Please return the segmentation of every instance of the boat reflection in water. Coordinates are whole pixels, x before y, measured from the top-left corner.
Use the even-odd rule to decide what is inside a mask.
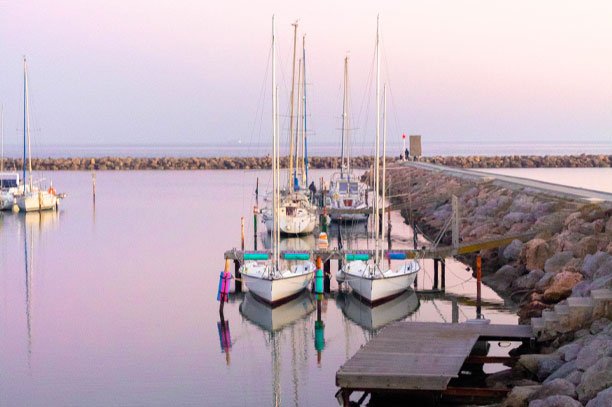
[[[351,294],[339,294],[336,300],[338,305],[342,310],[344,315],[352,321],[369,331],[376,331],[393,322],[401,320],[413,313],[419,308],[419,300],[416,294],[413,290],[408,290],[399,296],[391,300],[374,307],[369,306]]]
[[[307,235],[287,237],[281,236],[279,247],[279,251],[309,251],[317,249],[315,236],[312,234]],[[262,234],[261,236],[263,245],[265,249],[270,250],[271,248],[271,239],[269,234]]]
[[[247,319],[256,325],[270,332],[279,330],[292,323],[307,316],[315,310],[315,303],[309,291],[305,291],[296,298],[286,303],[276,307],[272,307],[258,300],[250,293],[246,294],[239,308],[241,314]]]

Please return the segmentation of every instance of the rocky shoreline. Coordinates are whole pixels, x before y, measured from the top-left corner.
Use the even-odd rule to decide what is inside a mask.
[[[118,157],[102,157],[100,158],[36,158],[32,160],[33,169],[40,171],[71,170],[193,170],[216,169],[271,169],[271,157],[187,157],[183,158],[169,157],[150,158]],[[422,157],[420,161],[464,168],[515,168],[606,167],[612,167],[612,155],[583,155],[551,156],[516,155],[512,156],[490,156]],[[317,169],[329,169],[338,168],[340,159],[336,157],[315,157],[309,157],[309,167]],[[358,156],[352,158],[352,164],[354,168],[369,168],[372,164],[373,156]],[[23,160],[19,158],[5,158],[5,170],[21,170]],[[281,167],[287,167],[289,162],[288,157],[281,157]],[[388,158],[389,162],[395,158]]]
[[[480,182],[403,166],[389,166],[387,180],[395,204],[410,204],[401,211],[407,222],[415,218],[420,229],[430,236],[436,236],[451,215],[451,195],[458,196],[460,212],[460,240],[466,242],[517,234],[534,233],[533,238],[525,242],[516,239],[506,247],[482,251],[484,281],[503,296],[515,301],[521,323],[541,324],[538,330],[539,353],[522,355],[515,366],[487,378],[487,385],[494,387],[512,387],[512,392],[497,407],[612,407],[612,290],[612,248],[612,203],[586,204],[565,199],[540,196],[534,191],[509,189],[486,182]],[[451,235],[448,231],[442,238],[442,243],[451,244]],[[474,256],[468,256],[462,260],[473,265]]]

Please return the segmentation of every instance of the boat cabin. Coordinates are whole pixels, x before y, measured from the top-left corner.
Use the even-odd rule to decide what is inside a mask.
[[[339,181],[338,182],[338,193],[342,195],[355,195],[359,194],[359,186],[357,181],[351,181],[341,180]]]
[[[19,185],[19,174],[15,172],[0,172],[0,184],[3,189],[13,188],[17,188]]]

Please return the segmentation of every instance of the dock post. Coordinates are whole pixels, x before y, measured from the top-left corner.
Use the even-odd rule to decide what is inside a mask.
[[[418,241],[417,234],[416,225],[416,221],[413,214],[412,218],[412,222],[413,240],[413,249],[416,250],[417,248],[417,239]]]
[[[458,323],[459,315],[459,313],[457,299],[458,298],[454,297],[451,299],[452,305],[452,323]]]
[[[330,290],[330,273],[331,275],[330,269],[330,265],[331,261],[329,259],[324,262],[324,292],[329,294]]]
[[[256,204],[253,209],[254,221],[254,237],[253,235],[254,241],[254,249],[256,252],[257,248],[257,223],[258,211],[258,207]]]
[[[477,319],[480,319],[482,317],[481,310],[481,257],[479,254],[476,258],[476,267],[477,289]]]
[[[235,292],[239,293],[242,292],[242,280],[240,270],[239,272],[240,267],[240,263],[238,260],[234,260],[234,264],[235,288]]]
[[[256,205],[258,205],[259,186],[259,179],[257,176],[256,183],[255,195],[256,197]]]
[[[245,243],[244,224],[244,217],[241,217],[241,250],[244,251],[245,247]]]
[[[92,179],[92,185],[93,203],[94,207],[95,207],[96,189],[95,183],[96,177],[95,171],[94,173],[93,171],[91,175]]]
[[[379,224],[379,230],[378,232],[381,236],[383,232],[382,230],[383,228],[383,223],[381,222],[385,221],[382,219],[382,213],[380,213],[378,214]],[[384,240],[384,237],[383,238]]]
[[[229,270],[230,259],[225,259],[225,266],[224,271],[221,275],[219,286],[218,299],[220,303],[219,308],[219,312],[221,320],[225,319],[223,313],[224,308],[224,304],[227,300],[226,292],[230,292],[226,284],[231,284],[228,278]]]
[[[433,289],[438,289],[438,283],[439,265],[439,260],[437,259],[433,259],[434,265],[433,287]]]
[[[391,250],[391,211],[389,210],[387,211],[388,217],[387,234],[388,246],[388,250]]]
[[[315,276],[317,270],[322,270],[322,263],[321,256],[317,256],[316,258],[315,267]],[[313,279],[312,287],[312,291],[315,292],[316,292],[316,279]]]
[[[444,291],[445,291],[445,279],[446,263],[445,265],[446,259],[442,259],[440,260],[441,266],[441,290]]]

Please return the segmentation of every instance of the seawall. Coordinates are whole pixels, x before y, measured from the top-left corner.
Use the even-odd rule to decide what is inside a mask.
[[[130,157],[103,157],[101,158],[33,158],[32,163],[33,169],[46,171],[61,170],[191,170],[216,169],[271,169],[271,157],[154,157],[150,158]],[[490,156],[422,157],[420,161],[462,168],[527,168],[592,167],[612,167],[612,155],[583,155],[551,156]],[[309,167],[317,169],[330,169],[339,168],[339,157],[315,157],[309,157]],[[352,164],[354,168],[369,168],[373,162],[373,156],[358,156],[352,158]],[[18,158],[5,158],[5,170],[21,170],[23,160]],[[281,157],[281,167],[287,167],[289,163],[288,157]],[[388,162],[396,159],[389,157]]]

